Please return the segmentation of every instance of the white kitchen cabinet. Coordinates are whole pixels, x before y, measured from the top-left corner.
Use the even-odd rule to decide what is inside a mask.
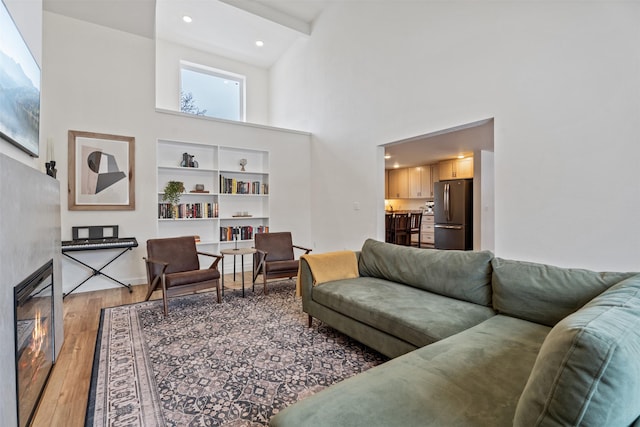
[[[443,161],[438,163],[440,180],[466,179],[473,178],[473,157],[468,157],[461,159],[456,159]]]
[[[388,198],[392,199],[405,198],[409,198],[409,178],[408,169],[404,168],[399,169],[393,169],[389,170],[389,175]]]
[[[434,235],[434,214],[428,215],[423,214],[422,218],[421,229],[421,247],[432,248],[434,247],[435,240]],[[415,234],[412,238],[412,242],[417,244],[418,238]]]
[[[432,173],[431,166],[426,165],[408,169],[409,185],[409,198],[428,198],[433,197]]]

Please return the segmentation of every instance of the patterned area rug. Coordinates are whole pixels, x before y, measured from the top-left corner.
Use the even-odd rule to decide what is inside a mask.
[[[386,361],[385,357],[315,320],[312,328],[307,328],[307,315],[302,312],[300,299],[294,297],[294,285],[292,280],[269,284],[269,294],[265,296],[256,288],[255,294],[249,291],[243,299],[240,292],[227,290],[222,304],[215,303],[215,293],[206,293],[170,299],[169,316],[165,318],[162,313],[162,301],[155,301],[104,309],[98,336],[86,422],[86,426],[265,426],[272,415],[301,399],[333,384]]]

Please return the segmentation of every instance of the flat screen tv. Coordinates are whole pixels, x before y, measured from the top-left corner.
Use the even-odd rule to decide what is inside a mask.
[[[0,138],[8,141],[33,156],[38,158],[39,152],[40,83],[40,69],[13,20],[5,4],[0,0]]]

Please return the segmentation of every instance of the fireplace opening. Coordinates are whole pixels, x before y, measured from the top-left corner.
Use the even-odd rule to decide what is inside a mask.
[[[17,405],[18,413],[18,426],[22,427],[30,425],[52,369],[55,357],[55,343],[53,283],[53,260],[50,260],[15,287],[14,292],[16,375]]]

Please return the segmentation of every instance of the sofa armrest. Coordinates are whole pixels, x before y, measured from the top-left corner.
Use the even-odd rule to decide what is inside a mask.
[[[313,277],[308,262],[303,258],[301,257],[299,267],[299,278],[300,290],[302,298],[303,306],[303,311],[305,308],[312,299],[313,285]]]

